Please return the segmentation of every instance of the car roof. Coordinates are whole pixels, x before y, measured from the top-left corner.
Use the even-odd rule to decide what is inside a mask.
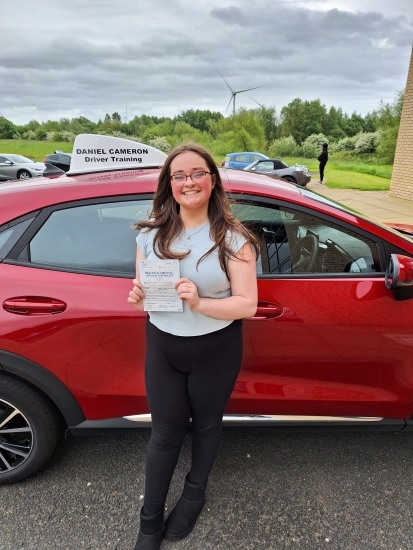
[[[264,155],[264,154],[252,151],[241,151],[243,152],[238,152],[228,153],[226,156],[234,155],[239,154],[254,154],[259,155],[264,157],[267,155]]]

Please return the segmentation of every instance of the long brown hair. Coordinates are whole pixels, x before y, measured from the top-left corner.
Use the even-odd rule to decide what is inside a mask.
[[[170,248],[173,241],[177,238],[184,228],[179,212],[180,207],[173,197],[170,179],[170,167],[173,160],[183,152],[194,152],[205,160],[215,184],[212,190],[208,205],[208,217],[210,225],[210,235],[215,244],[199,260],[197,265],[217,248],[221,268],[229,278],[227,262],[230,257],[240,259],[228,244],[226,237],[228,231],[240,234],[250,243],[258,259],[259,247],[256,237],[234,217],[230,209],[231,202],[228,198],[223,187],[218,168],[210,153],[202,147],[194,143],[186,143],[178,146],[171,150],[159,175],[158,185],[153,204],[153,208],[149,220],[137,223],[134,228],[139,230],[146,229],[158,229],[154,238],[153,247],[156,254],[163,259],[182,259],[190,253],[190,251],[181,253],[172,252]]]

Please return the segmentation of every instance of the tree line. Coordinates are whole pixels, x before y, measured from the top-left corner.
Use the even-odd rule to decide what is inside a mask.
[[[355,112],[348,116],[341,108],[327,107],[318,100],[303,100],[296,98],[278,112],[275,108],[263,105],[256,109],[239,108],[234,115],[227,117],[218,112],[188,109],[173,118],[142,115],[123,121],[119,113],[108,114],[101,120],[94,122],[82,116],[75,118],[63,118],[58,121],[39,122],[34,119],[24,125],[16,125],[4,117],[0,117],[0,139],[44,140],[58,142],[71,142],[79,133],[94,133],[129,138],[151,145],[165,151],[184,141],[196,141],[218,155],[239,151],[258,151],[274,156],[299,156],[314,159],[322,142],[329,142],[330,151],[343,155],[355,155],[368,156],[378,162],[393,163],[404,95],[404,91],[396,92],[393,102],[389,103],[380,102],[377,108],[363,117]]]

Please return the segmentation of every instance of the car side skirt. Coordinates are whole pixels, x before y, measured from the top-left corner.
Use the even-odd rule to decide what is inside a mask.
[[[259,431],[263,430],[278,431],[328,430],[333,431],[402,431],[406,426],[406,421],[402,419],[390,419],[379,417],[342,417],[320,416],[264,415],[240,415],[223,415],[223,429],[238,431],[250,430]],[[69,431],[75,435],[97,435],[115,431],[128,432],[149,432],[151,427],[151,414],[145,414],[100,420],[86,420],[78,425],[69,427]],[[191,421],[187,427],[191,429]]]

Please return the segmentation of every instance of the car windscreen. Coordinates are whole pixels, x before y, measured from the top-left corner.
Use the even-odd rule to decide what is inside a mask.
[[[324,197],[324,196],[320,195],[313,191],[306,189],[301,188],[300,187],[299,192],[308,198],[312,199],[327,205],[331,206],[340,210],[354,213],[355,212],[351,210],[342,205]]]

